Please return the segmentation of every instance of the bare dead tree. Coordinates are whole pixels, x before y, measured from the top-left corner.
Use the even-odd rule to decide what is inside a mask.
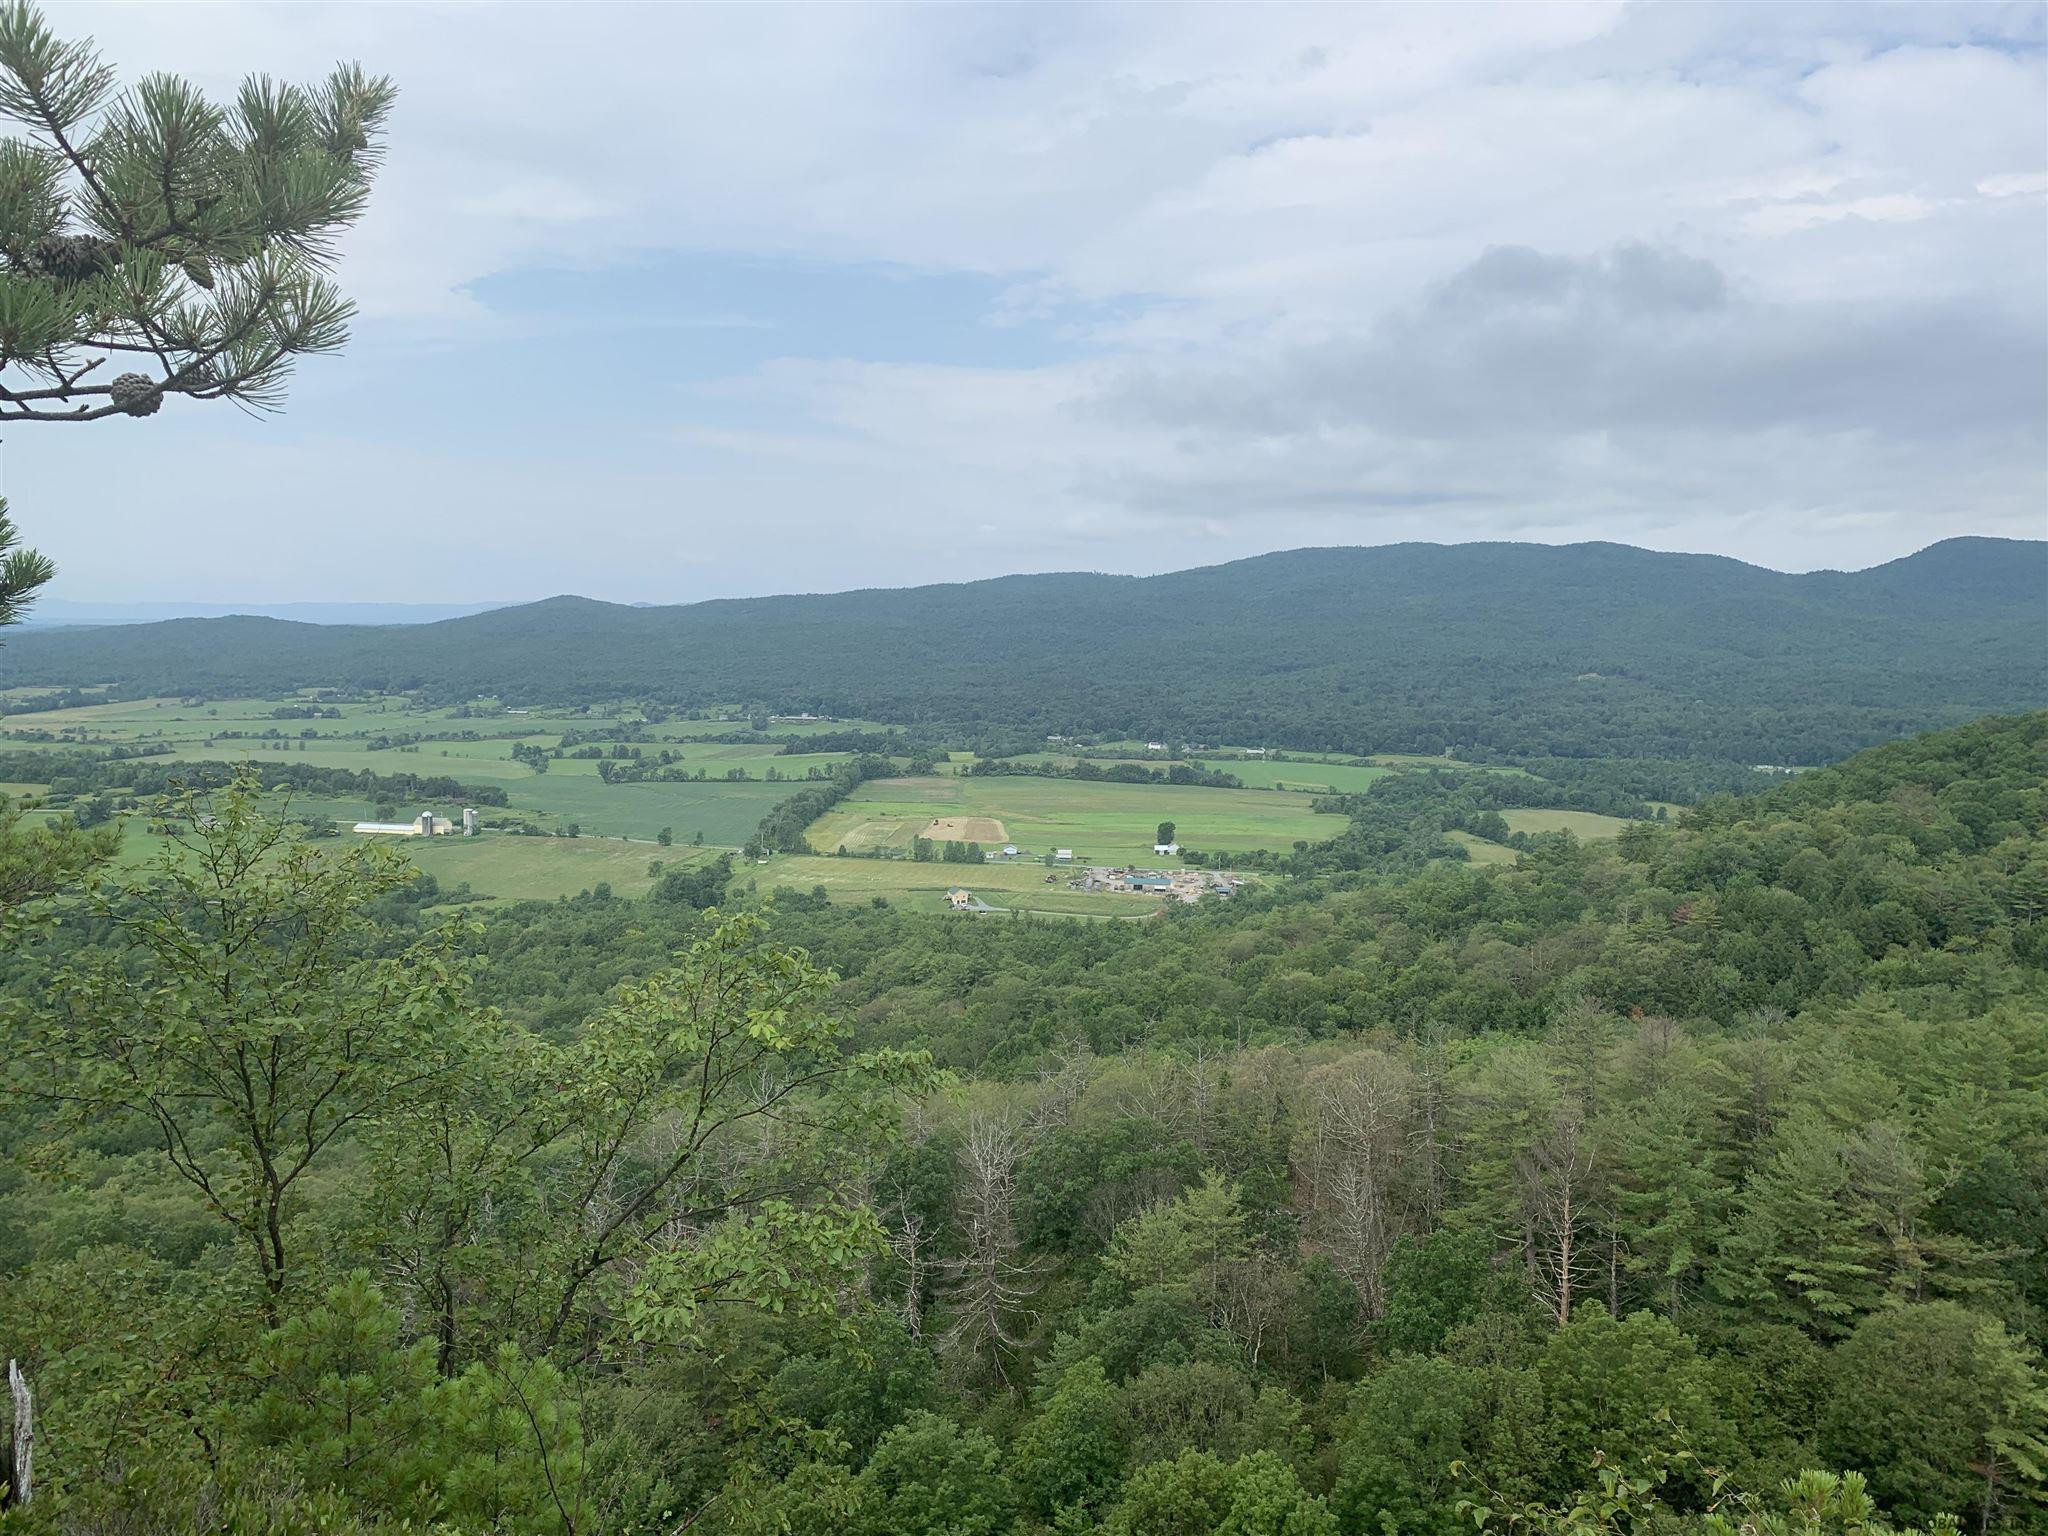
[[[1358,1290],[1370,1317],[1385,1311],[1381,1269],[1404,1225],[1398,1208],[1396,1182],[1414,1127],[1415,1079],[1406,1067],[1380,1052],[1364,1050],[1315,1072],[1308,1079],[1306,1113],[1310,1131],[1300,1152],[1310,1193],[1310,1233]]]
[[[1056,1058],[1056,1064],[1040,1073],[1038,1095],[1027,1116],[1027,1129],[1034,1138],[1067,1124],[1092,1078],[1094,1057],[1083,1041],[1062,1048]]]
[[[1258,1252],[1220,1266],[1213,1280],[1212,1302],[1214,1323],[1236,1339],[1249,1365],[1257,1369],[1268,1337],[1284,1323],[1295,1295],[1294,1268],[1269,1254]]]
[[[25,1505],[31,1502],[33,1491],[33,1456],[35,1441],[33,1397],[27,1380],[16,1359],[8,1361],[8,1377],[13,1419],[10,1447],[11,1457],[4,1488],[0,1489],[0,1507],[10,1503]]]
[[[1008,1383],[1009,1362],[1024,1341],[1033,1316],[1026,1305],[1037,1288],[1034,1269],[1019,1259],[1013,1221],[1016,1171],[1027,1142],[1005,1115],[972,1116],[961,1150],[963,1180],[959,1197],[963,1252],[945,1266],[945,1296],[954,1319],[941,1341],[941,1351],[983,1365],[998,1382]]]
[[[1569,1318],[1576,1299],[1597,1271],[1596,1245],[1583,1237],[1602,1220],[1594,1195],[1594,1162],[1590,1139],[1578,1114],[1566,1110],[1548,1133],[1531,1145],[1517,1161],[1525,1249],[1534,1290],[1561,1327]]]
[[[1415,1116],[1410,1136],[1418,1218],[1425,1231],[1435,1230],[1444,1204],[1446,1183],[1444,1149],[1448,1108],[1448,1065],[1440,1033],[1433,1028],[1416,1054],[1414,1069],[1416,1079]]]
[[[906,1199],[898,1199],[889,1238],[891,1250],[905,1268],[904,1294],[898,1310],[906,1329],[915,1338],[922,1338],[924,1315],[924,1296],[930,1280],[930,1264],[925,1245],[923,1216],[910,1209]]]

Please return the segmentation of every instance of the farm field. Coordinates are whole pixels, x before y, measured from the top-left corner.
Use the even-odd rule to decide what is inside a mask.
[[[1059,869],[1054,885],[1044,883],[1051,871],[1037,864],[963,865],[912,861],[778,855],[766,863],[742,867],[740,882],[752,881],[761,891],[783,886],[806,890],[822,886],[833,901],[860,903],[878,896],[914,911],[947,911],[945,893],[956,886],[968,889],[993,908],[1058,916],[1139,917],[1160,909],[1158,897],[1130,894],[1084,893],[1065,889],[1071,870]]]
[[[666,868],[681,868],[712,854],[712,850],[654,847],[644,844],[588,837],[568,838],[489,835],[475,838],[448,837],[394,840],[419,869],[434,876],[444,891],[465,883],[475,892],[502,900],[553,899],[608,884],[617,896],[639,896],[655,883],[648,871],[651,860],[660,859]]]
[[[943,835],[926,831],[936,822],[970,818],[982,822],[980,842],[1007,840],[1038,854],[1056,847],[1073,848],[1077,863],[1153,863],[1152,842],[1159,821],[1173,821],[1182,845],[1220,854],[1289,846],[1298,839],[1321,840],[1342,829],[1335,819],[1314,813],[1310,795],[1266,790],[1234,790],[1016,777],[935,777],[872,780],[819,820],[807,833],[812,846],[822,849],[908,848],[915,837]]]
[[[1501,813],[1511,830],[1533,833],[1569,831],[1582,840],[1595,840],[1616,837],[1629,823],[1627,819],[1592,812],[1548,809],[1512,809]]]
[[[771,769],[783,779],[803,779],[813,766],[823,769],[851,758],[850,753],[822,753],[780,754],[773,745],[735,744],[726,743],[661,747],[637,743],[650,759],[663,750],[678,753],[678,766],[692,772],[702,769],[709,778],[718,778],[736,768],[755,778],[765,778]],[[566,757],[550,761],[550,773],[598,775],[599,759]],[[495,747],[500,757],[509,757],[511,743],[450,744]],[[551,745],[554,737],[541,738],[541,744]],[[609,747],[609,743],[595,742],[589,744]]]
[[[574,821],[586,835],[621,836],[652,841],[663,826],[672,828],[678,844],[687,843],[700,831],[708,845],[737,847],[746,841],[769,808],[802,786],[780,783],[719,781],[607,784],[594,775],[559,775],[552,771],[508,787],[514,811],[538,812],[559,827]]]
[[[1236,776],[1248,787],[1327,793],[1363,793],[1374,782],[1393,772],[1391,768],[1348,764],[1252,759],[1243,761],[1211,763],[1213,767]]]
[[[511,714],[490,704],[429,709],[393,695],[341,703],[339,718],[276,718],[295,699],[131,700],[0,716],[0,745],[59,750],[147,743],[169,762],[250,760],[356,773],[434,775],[505,790],[507,807],[480,806],[486,818],[581,836],[526,838],[495,827],[478,839],[407,843],[406,852],[447,886],[463,884],[492,899],[553,898],[605,883],[624,896],[647,889],[649,859],[688,859],[699,836],[706,851],[741,846],[771,808],[803,785],[807,774],[848,760],[845,752],[781,754],[776,743],[705,740],[749,728],[742,719],[679,720],[614,732],[632,710]],[[1243,789],[958,774],[976,760],[965,750],[952,752],[936,776],[871,780],[807,830],[820,851],[908,850],[914,838],[1076,851],[1076,863],[1151,864],[1156,825],[1174,821],[1180,843],[1228,861],[1232,854],[1327,839],[1341,827],[1311,809],[1318,795],[1363,792],[1397,767],[1454,766],[1451,759],[1294,753],[1278,759],[1203,757],[1246,782]],[[781,856],[741,872],[754,885],[824,886],[835,901],[885,899],[937,908],[949,886],[962,883],[992,905],[1081,916],[1133,915],[1154,909],[1149,898],[1070,892],[1038,863],[998,866]],[[568,749],[621,745],[634,734],[643,753],[673,752],[704,781],[606,783],[597,758],[553,757],[542,774],[512,755],[515,747],[552,751],[573,733]],[[1584,839],[1611,837],[1624,823],[1585,812],[1512,811],[1509,826],[1529,832],[1568,828]],[[294,808],[341,824],[376,818],[380,807],[366,799],[300,794]],[[887,730],[883,722],[775,722],[771,733],[784,740],[851,729]],[[160,844],[137,819],[124,836],[123,863],[141,862]],[[1461,836],[1474,863],[1512,861],[1506,847]],[[1164,768],[1173,761],[1139,744],[1123,761]],[[452,803],[387,806],[406,820],[423,808],[454,815],[462,806]],[[1073,756],[1044,751],[1021,760],[1071,764]],[[669,850],[654,842],[663,827],[675,837]],[[35,770],[16,768],[27,793]]]
[[[600,732],[615,717],[605,714],[462,715],[451,709],[424,709],[394,697],[341,703],[342,719],[274,719],[288,699],[233,699],[190,703],[169,697],[90,705],[0,717],[0,746],[56,751],[135,742],[167,747],[152,762],[244,761],[361,773],[442,776],[506,789],[511,811],[554,831],[575,824],[586,836],[627,837],[651,844],[662,827],[671,827],[679,847],[700,833],[709,846],[738,847],[769,808],[797,786],[764,780],[771,767],[782,780],[802,780],[813,767],[825,768],[846,758],[842,752],[780,756],[774,743],[690,743],[693,737],[744,729],[744,720],[671,721],[656,729],[680,744],[686,766],[705,770],[705,781],[604,784],[597,759],[555,758],[544,775],[511,756],[515,744],[553,748],[567,731]],[[299,807],[345,823],[372,818],[375,806],[361,801],[327,804],[302,795]],[[775,727],[783,735],[815,734],[847,725],[814,722]],[[461,808],[451,803],[400,807],[407,820],[421,808],[449,814]],[[380,737],[426,736],[399,746],[372,747]],[[28,733],[66,733],[56,742],[21,741]],[[750,781],[726,781],[724,773],[745,770]],[[506,808],[484,807],[485,815],[506,815]]]

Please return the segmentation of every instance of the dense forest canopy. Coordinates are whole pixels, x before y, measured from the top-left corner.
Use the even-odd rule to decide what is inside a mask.
[[[1710,757],[1747,762],[1816,764],[1905,732],[2048,702],[2039,640],[2048,591],[2048,544],[1959,538],[1865,572],[1785,575],[1722,558],[1660,554],[1618,545],[1422,545],[1297,551],[1157,577],[1023,576],[951,586],[634,608],[566,598],[415,627],[326,627],[247,617],[19,634],[0,657],[0,683],[116,683],[130,693],[271,694],[310,684],[416,690],[447,703],[484,695],[564,705],[625,696],[686,708],[734,702],[896,722],[1000,725],[1037,734],[1085,732],[1349,751],[1491,751],[1553,756]]]
[[[308,846],[274,824],[253,776],[169,807],[186,845],[153,869],[35,912],[6,950],[0,1317],[39,1394],[47,1529],[487,1530],[1369,1536],[1511,1523],[1536,1530],[1694,1533],[2048,1527],[2048,713],[1901,740],[1746,799],[1718,799],[1595,845],[1559,833],[1527,841],[1513,867],[1313,865],[1257,894],[1143,923],[965,921],[698,882],[450,917],[383,850]]]

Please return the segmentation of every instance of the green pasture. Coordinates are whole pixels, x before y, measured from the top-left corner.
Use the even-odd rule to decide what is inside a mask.
[[[149,698],[26,713],[10,713],[0,721],[0,732],[27,729],[59,730],[74,727],[90,727],[110,732],[156,730],[174,724],[208,722],[252,723],[267,716],[279,701],[261,700],[236,700],[190,707],[173,698]]]
[[[1375,782],[1392,772],[1392,768],[1334,763],[1283,761],[1275,762],[1262,759],[1250,759],[1241,761],[1213,762],[1208,766],[1237,776],[1247,787],[1327,793],[1363,793]]]
[[[1501,813],[1510,830],[1531,833],[1569,831],[1582,840],[1608,839],[1617,836],[1629,823],[1627,819],[1585,811],[1545,809],[1513,809]]]
[[[474,893],[504,900],[547,899],[578,894],[603,882],[619,896],[639,896],[651,888],[650,863],[658,858],[667,869],[682,868],[713,854],[711,849],[669,848],[586,837],[566,838],[487,834],[473,838],[453,837],[403,839],[398,845],[419,869],[434,876],[445,891],[466,882]]]
[[[980,841],[1012,841],[1038,855],[1060,846],[1074,849],[1077,863],[1150,863],[1157,823],[1172,820],[1182,845],[1220,853],[1288,847],[1296,840],[1322,841],[1343,829],[1340,820],[1312,812],[1312,796],[1278,791],[1221,789],[994,776],[899,778],[870,781],[808,829],[808,840],[819,850],[906,847],[940,818],[965,818],[1000,825]]]
[[[778,855],[763,863],[739,866],[736,873],[742,881],[750,879],[763,891],[782,885],[807,891],[821,885],[833,901],[858,904],[880,896],[909,911],[948,912],[946,892],[957,886],[969,890],[992,907],[1013,911],[1066,916],[1143,916],[1159,909],[1161,902],[1156,896],[1075,892],[1066,888],[1073,871],[1063,867],[1056,872],[1034,864],[973,866],[893,860]]]
[[[708,781],[607,784],[594,775],[557,774],[552,764],[549,774],[529,777],[509,789],[513,810],[540,813],[559,826],[575,821],[585,834],[652,840],[663,826],[672,828],[678,844],[688,843],[694,833],[702,831],[707,845],[736,847],[744,843],[770,808],[803,786],[786,783]]]

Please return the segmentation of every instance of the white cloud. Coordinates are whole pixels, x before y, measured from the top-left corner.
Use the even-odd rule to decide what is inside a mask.
[[[695,398],[748,405],[754,426],[677,418],[663,461],[594,426],[572,441],[452,450],[430,420],[392,418],[353,442],[283,432],[261,462],[332,516],[342,497],[413,508],[432,486],[446,533],[486,549],[478,582],[402,592],[379,576],[249,563],[245,596],[499,596],[576,584],[605,596],[657,597],[1092,564],[1154,568],[1299,542],[1426,536],[1611,536],[1807,564],[1886,558],[1954,531],[2041,532],[2048,89],[2038,8],[1535,6],[1338,7],[57,6],[59,27],[92,31],[122,65],[186,69],[220,90],[244,67],[303,77],[346,55],[396,75],[403,89],[388,172],[344,269],[376,338],[336,365],[369,377],[418,366],[423,342],[454,350],[549,333],[551,321],[490,310],[470,285],[543,265],[601,269],[669,250],[988,274],[1010,285],[992,320],[1075,338],[1074,359],[1023,370],[808,359],[799,333],[788,357]],[[91,507],[67,561],[88,595],[199,595],[203,560],[126,565]],[[140,488],[180,455],[163,434],[147,447],[35,442],[31,483],[56,487],[81,471]],[[539,485],[587,502],[577,529],[626,560],[526,551],[497,537],[506,507],[540,507]],[[710,323],[685,293],[650,333]]]

